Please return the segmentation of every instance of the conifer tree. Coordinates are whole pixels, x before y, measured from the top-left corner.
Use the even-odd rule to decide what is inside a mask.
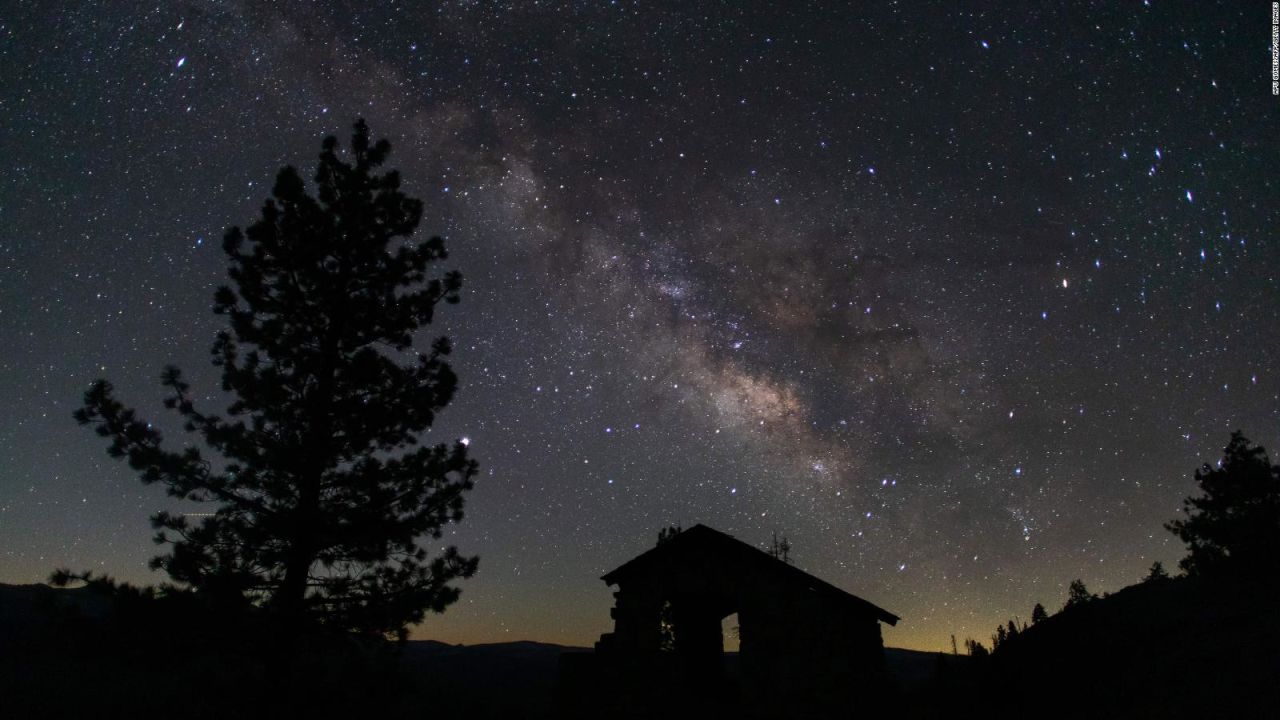
[[[1280,563],[1280,473],[1280,467],[1272,466],[1264,449],[1254,445],[1237,430],[1232,434],[1221,461],[1215,468],[1205,463],[1194,475],[1203,494],[1183,500],[1186,517],[1168,523],[1164,526],[1188,544],[1188,554],[1178,565],[1191,576],[1226,571],[1274,576]]]
[[[414,344],[440,303],[457,303],[462,278],[455,272],[435,273],[433,267],[447,256],[442,239],[412,240],[422,214],[422,203],[401,193],[399,173],[380,170],[391,148],[385,139],[372,143],[366,123],[356,122],[349,152],[343,153],[334,137],[324,139],[312,197],[294,168],[281,169],[259,219],[244,230],[232,227],[223,240],[232,285],[217,290],[213,310],[230,322],[213,343],[212,358],[231,401],[223,415],[197,408],[195,393],[175,366],[164,370],[165,405],[182,416],[185,430],[202,438],[204,447],[165,448],[159,432],[116,398],[108,381],[93,383],[75,417],[110,440],[109,454],[126,459],[145,484],[161,483],[173,498],[211,503],[214,512],[193,524],[186,516],[162,511],[152,517],[157,541],[171,549],[151,562],[179,584],[225,602],[256,605],[277,613],[285,626],[299,628],[312,621],[347,631],[400,636],[428,610],[442,612],[460,593],[451,582],[474,574],[478,562],[449,546],[431,557],[423,539],[439,540],[446,525],[462,520],[464,495],[477,469],[463,442],[419,444],[437,414],[453,397],[457,382],[447,360],[452,345],[441,336],[422,353]]]
[[[1031,614],[1031,623],[1034,625],[1047,619],[1048,617],[1046,610],[1041,603],[1036,603]]]
[[[1084,583],[1081,579],[1076,579],[1071,582],[1069,586],[1068,598],[1063,609],[1069,608],[1089,602],[1097,599],[1096,595],[1089,591]]]

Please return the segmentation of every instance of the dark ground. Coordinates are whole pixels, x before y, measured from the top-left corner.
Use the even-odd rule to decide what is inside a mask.
[[[891,648],[886,650],[891,716],[897,718],[1155,717],[1166,718],[1267,718],[1280,714],[1280,600],[1272,583],[1175,580],[1131,586],[1110,596],[1059,613],[1022,633],[987,660]],[[179,714],[185,718],[264,715],[274,696],[256,652],[267,649],[258,628],[194,623],[186,606],[157,608],[144,602],[117,603],[85,590],[56,590],[48,587],[0,585],[0,715],[7,717],[141,717]],[[586,650],[532,642],[455,646],[429,641],[408,642],[397,660],[338,642],[314,644],[306,668],[310,717],[557,718],[557,684],[562,655]],[[726,674],[734,677],[737,657],[726,656]]]
[[[539,717],[553,707],[561,655],[565,653],[588,653],[589,649],[529,642],[521,642],[466,646],[453,646],[431,641],[409,642],[404,654],[405,669],[409,677],[417,679],[414,691],[426,697],[449,695],[448,690],[456,690],[444,710],[445,716],[479,718]],[[938,667],[938,654],[890,647],[886,652],[886,663],[891,674],[907,692],[922,692],[935,677]],[[736,675],[736,652],[726,654],[726,674]]]

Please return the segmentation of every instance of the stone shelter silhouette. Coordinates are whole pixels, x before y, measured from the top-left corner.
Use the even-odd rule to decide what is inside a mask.
[[[739,646],[735,669],[744,707],[800,710],[797,701],[829,708],[856,705],[857,696],[884,682],[884,653],[879,623],[897,624],[898,616],[819,579],[763,551],[702,524],[679,533],[602,576],[607,585],[616,586],[613,631],[602,635],[596,645],[596,659],[606,677],[650,687],[655,676],[682,693],[726,687],[724,642],[721,621],[737,613]]]

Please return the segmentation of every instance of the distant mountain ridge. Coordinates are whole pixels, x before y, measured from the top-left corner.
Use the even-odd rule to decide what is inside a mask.
[[[67,609],[74,608],[80,615],[91,618],[101,618],[109,611],[110,600],[85,588],[57,588],[44,584],[10,584],[0,583],[0,638],[5,637],[6,633],[26,632],[33,628],[42,626],[50,620],[47,610],[58,608]]]

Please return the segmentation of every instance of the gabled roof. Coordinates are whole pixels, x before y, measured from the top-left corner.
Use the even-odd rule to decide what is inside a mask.
[[[641,554],[602,576],[606,584],[613,585],[656,562],[699,546],[710,549],[715,552],[738,557],[749,563],[759,564],[762,571],[775,573],[788,582],[828,596],[839,602],[846,603],[857,611],[873,614],[878,620],[895,626],[899,617],[869,602],[836,587],[731,536],[701,524],[698,524],[677,534],[669,540]]]

